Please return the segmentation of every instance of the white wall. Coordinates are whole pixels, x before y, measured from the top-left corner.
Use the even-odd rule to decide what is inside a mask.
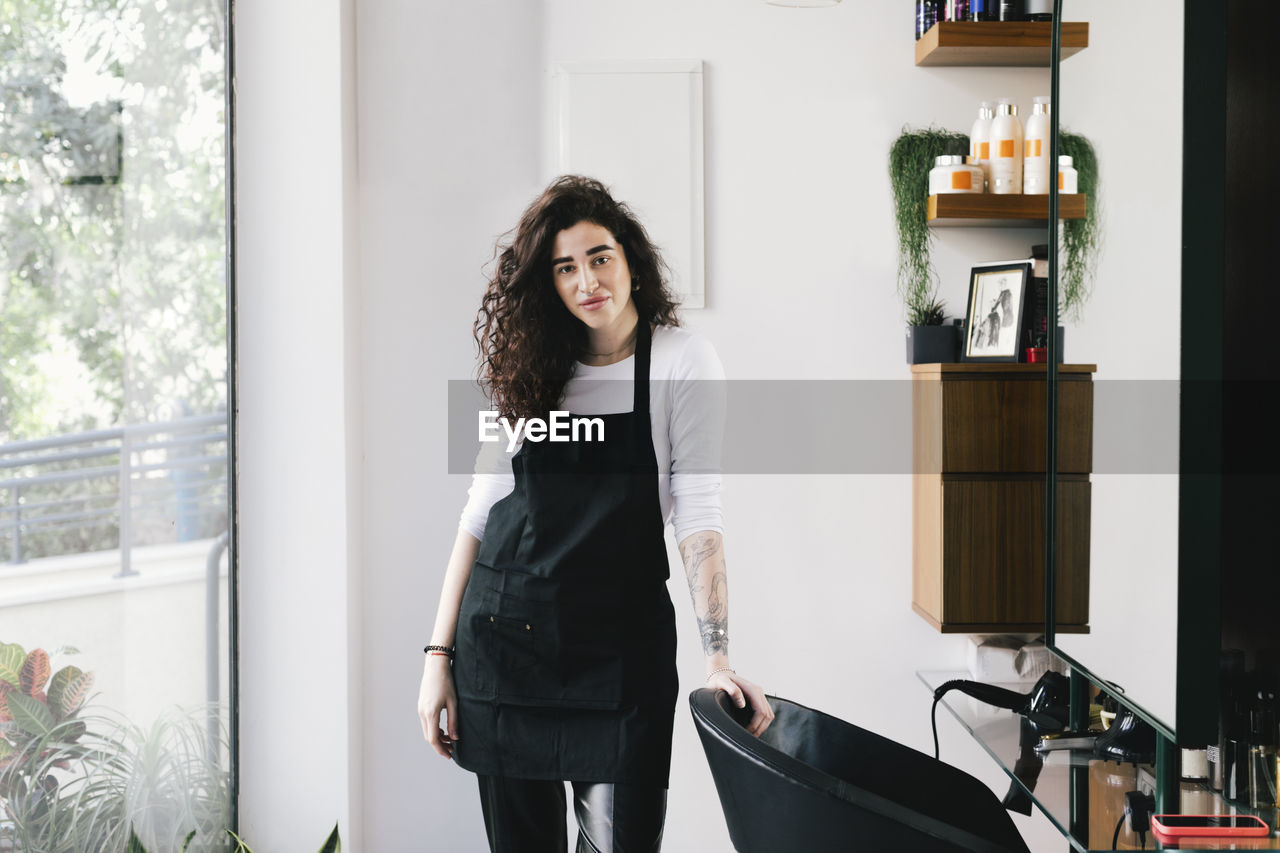
[[[701,58],[706,64],[707,305],[685,321],[714,341],[731,378],[906,379],[886,152],[904,123],[967,130],[979,99],[1009,95],[1023,105],[1049,89],[1048,70],[915,69],[909,9],[849,2],[826,10],[791,10],[735,0],[413,2],[364,0],[328,3],[264,2],[239,5],[241,659],[242,805],[245,829],[262,849],[290,849],[340,818],[349,850],[484,850],[474,781],[426,747],[414,712],[421,660],[467,479],[446,473],[445,382],[473,375],[471,327],[494,242],[549,177],[551,62],[595,58]],[[727,477],[725,488],[735,664],[767,688],[927,751],[929,699],[914,670],[963,666],[963,639],[937,635],[910,610],[910,481],[906,473],[886,477]],[[679,709],[665,850],[729,850],[719,804],[684,705]],[[952,313],[962,311],[972,261],[1023,256],[1041,232],[956,229],[938,232],[934,256]],[[1001,772],[945,714],[939,719],[944,756],[1004,792]],[[685,692],[702,683],[695,631],[674,550],[672,594],[681,615],[680,662]],[[1033,850],[1059,850],[1064,842],[1042,817],[1019,821]],[[1130,51],[1116,54],[1113,73],[1123,75],[1142,58]],[[608,121],[627,121],[626,104],[604,104]],[[908,410],[884,413],[908,425]]]
[[[360,535],[361,458],[358,377],[361,354],[354,232],[356,221],[352,43],[354,17],[351,0],[277,0],[236,5],[238,431],[240,819],[242,834],[259,851],[318,847],[336,819],[352,849],[361,849],[361,716]]]
[[[447,475],[445,412],[448,380],[471,377],[475,358],[471,330],[483,285],[481,266],[491,259],[494,241],[538,190],[541,3],[507,0],[425,4],[412,0],[363,1],[357,6],[361,233],[364,317],[365,547],[365,843],[357,851],[486,850],[474,778],[439,758],[424,742],[415,709],[425,644],[429,642],[440,586],[469,478]]]

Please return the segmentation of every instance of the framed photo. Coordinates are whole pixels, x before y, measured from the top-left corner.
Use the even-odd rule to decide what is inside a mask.
[[[1026,262],[974,267],[971,272],[965,339],[962,351],[962,362],[1019,362],[1021,349],[1026,346],[1025,335],[1030,267]]]
[[[654,242],[661,246],[672,275],[670,285],[680,298],[682,308],[701,308],[705,306],[703,66],[701,60],[588,60],[556,63],[554,69],[558,101],[556,174],[573,173],[589,175],[604,182],[639,215]],[[626,121],[601,121],[601,104],[626,104]]]

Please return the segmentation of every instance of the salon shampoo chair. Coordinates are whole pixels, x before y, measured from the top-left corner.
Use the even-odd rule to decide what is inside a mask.
[[[957,768],[844,721],[778,697],[768,697],[776,719],[758,740],[743,729],[751,710],[735,708],[725,692],[702,687],[690,695],[691,710],[720,797],[732,843],[739,853],[790,853],[794,851],[983,851],[987,853],[1027,853],[1028,849],[998,798],[984,784]]]

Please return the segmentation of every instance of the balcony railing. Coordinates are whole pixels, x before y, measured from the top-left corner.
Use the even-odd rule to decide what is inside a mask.
[[[0,558],[13,565],[33,558],[119,548],[119,576],[133,575],[129,552],[135,546],[215,537],[227,527],[227,414],[212,414],[0,444]]]

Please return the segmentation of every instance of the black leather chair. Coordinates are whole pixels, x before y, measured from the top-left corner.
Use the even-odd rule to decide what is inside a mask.
[[[709,762],[735,849],[741,853],[790,853],[794,851],[982,851],[986,853],[1028,853],[1028,848],[999,800],[985,785],[961,770],[847,722],[778,697],[768,697],[776,719],[758,740],[743,729],[751,711],[736,709],[725,692],[703,688],[690,694],[691,711]]]

